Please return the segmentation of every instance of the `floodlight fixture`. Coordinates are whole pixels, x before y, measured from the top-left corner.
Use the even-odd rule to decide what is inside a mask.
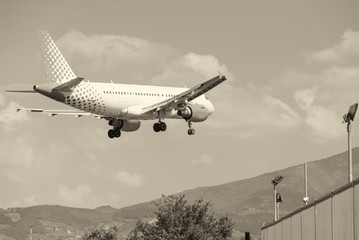
[[[351,121],[353,121],[358,107],[358,103],[354,103],[356,104],[351,105],[349,109],[348,113],[343,116],[343,123],[347,123],[348,141],[348,181],[351,182],[353,181],[352,168],[352,161],[351,142],[351,138],[350,134],[351,130]]]
[[[356,104],[351,105],[349,109],[348,113],[343,116],[343,121],[344,119],[343,123],[350,123],[348,122],[353,121],[358,107],[358,103],[354,103]]]
[[[276,178],[272,179],[272,183],[274,186],[274,187],[278,185],[283,179],[285,177],[281,176],[277,176]]]

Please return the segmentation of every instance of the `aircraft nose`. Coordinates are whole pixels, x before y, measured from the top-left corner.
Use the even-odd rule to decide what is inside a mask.
[[[210,115],[214,112],[214,108],[213,104],[209,101],[208,100],[207,106],[206,106]]]

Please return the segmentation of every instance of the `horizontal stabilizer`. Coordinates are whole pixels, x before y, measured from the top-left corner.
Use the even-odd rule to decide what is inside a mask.
[[[54,88],[53,89],[53,90],[61,92],[72,92],[71,88],[79,84],[84,78],[78,77],[76,78],[75,78],[58,86]]]
[[[4,92],[8,92],[21,93],[36,93],[36,91],[32,90],[7,90]]]

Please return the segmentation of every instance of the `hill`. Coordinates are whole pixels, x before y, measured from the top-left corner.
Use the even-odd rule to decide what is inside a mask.
[[[269,222],[273,220],[274,211],[273,206],[273,186],[270,180],[279,175],[283,175],[284,179],[277,187],[277,191],[281,193],[284,201],[280,206],[280,212],[282,216],[303,206],[304,188],[304,165],[299,165],[276,171],[251,178],[215,186],[205,187],[201,187],[179,193],[180,194],[185,194],[187,199],[192,200],[202,198],[207,201],[211,202],[216,213],[221,214],[228,214],[234,221],[236,230],[242,232],[249,231],[256,234],[260,234],[260,229],[264,222]],[[337,188],[347,183],[347,151],[325,159],[314,161],[308,163],[308,194],[311,201],[312,201]],[[139,218],[149,217],[154,205],[149,202],[121,209],[114,213],[114,219],[120,220],[122,216],[135,216]],[[359,176],[359,162],[354,160],[359,159],[359,147],[353,150],[353,176]]]
[[[248,231],[258,235],[262,224],[273,220],[273,187],[270,180],[279,175],[284,176],[284,180],[278,185],[277,189],[285,200],[280,206],[281,216],[303,206],[304,188],[303,165],[298,165],[289,168],[238,181],[215,186],[197,188],[185,191],[177,194],[185,194],[187,199],[192,200],[201,198],[212,203],[215,214],[228,215],[235,221],[235,235],[239,236],[240,232]],[[151,201],[120,209],[116,209],[109,206],[105,206],[94,209],[84,209],[50,205],[35,206],[26,208],[15,208],[0,211],[0,237],[7,240],[18,239],[28,239],[30,224],[33,230],[33,239],[75,239],[92,227],[107,223],[120,225],[125,235],[131,230],[139,219],[149,220],[153,218],[155,208]],[[347,183],[347,153],[343,153],[324,159],[308,163],[308,192],[311,201]],[[359,176],[359,164],[356,160],[359,156],[359,148],[354,148],[353,153],[354,163],[353,167],[354,177]]]

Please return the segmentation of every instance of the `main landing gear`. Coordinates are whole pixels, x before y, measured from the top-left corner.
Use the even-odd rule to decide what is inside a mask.
[[[164,122],[162,122],[163,117],[165,114],[164,110],[160,110],[159,112],[158,110],[158,122],[153,125],[153,129],[155,132],[166,131],[167,127],[166,123]]]
[[[110,138],[119,138],[121,136],[121,132],[119,128],[114,128],[116,129],[110,129],[108,132],[109,139]]]
[[[116,119],[114,120],[109,120],[108,124],[111,126],[113,126],[113,129],[108,130],[108,137],[112,139],[113,138],[119,138],[121,135],[121,129],[122,125],[119,123],[122,123],[121,120]]]
[[[153,125],[153,129],[155,132],[166,131],[167,127],[166,123],[164,122],[160,122],[162,121],[158,122]]]

